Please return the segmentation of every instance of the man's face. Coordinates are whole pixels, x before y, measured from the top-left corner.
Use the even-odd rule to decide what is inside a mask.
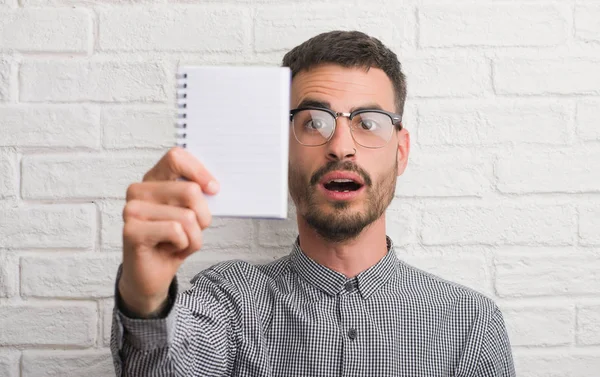
[[[391,140],[381,148],[371,149],[360,145],[353,140],[349,118],[340,117],[333,135],[327,144],[319,146],[307,146],[300,144],[290,129],[289,184],[290,194],[297,208],[297,213],[322,237],[330,241],[339,242],[355,238],[367,226],[382,216],[394,196],[396,179],[405,169],[409,150],[409,137],[406,131],[393,131]],[[381,69],[346,68],[336,65],[328,64],[318,66],[308,71],[302,71],[295,76],[292,83],[291,102],[292,108],[300,107],[307,103],[320,104],[336,112],[350,112],[358,108],[380,108],[387,111],[396,112],[393,86],[386,74]],[[358,181],[359,185],[343,186],[340,179]]]

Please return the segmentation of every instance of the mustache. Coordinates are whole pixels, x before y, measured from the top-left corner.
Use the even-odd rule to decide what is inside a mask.
[[[361,176],[366,186],[372,186],[372,181],[368,173],[357,165],[347,159],[346,161],[331,161],[322,167],[317,170],[312,176],[310,181],[310,185],[313,186],[317,184],[325,174],[334,171],[346,171],[353,172]]]

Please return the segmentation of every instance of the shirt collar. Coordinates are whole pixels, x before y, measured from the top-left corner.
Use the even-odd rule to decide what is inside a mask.
[[[393,275],[396,272],[397,260],[392,240],[388,237],[386,237],[388,252],[382,259],[373,266],[357,275],[355,279],[349,279],[340,273],[323,266],[307,256],[300,247],[298,237],[293,245],[292,251],[290,255],[292,268],[306,281],[318,289],[331,296],[337,295],[345,291],[346,283],[354,281],[357,283],[357,287],[362,297],[366,299],[384,285]]]

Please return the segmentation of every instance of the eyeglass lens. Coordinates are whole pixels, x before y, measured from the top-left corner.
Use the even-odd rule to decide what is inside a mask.
[[[298,111],[292,119],[293,131],[297,141],[304,145],[311,146],[316,146],[325,144],[334,132],[336,119],[327,111],[311,109]],[[356,142],[364,147],[376,148],[384,146],[390,139],[394,128],[391,119],[388,115],[376,112],[363,112],[352,118],[350,126],[352,134]]]

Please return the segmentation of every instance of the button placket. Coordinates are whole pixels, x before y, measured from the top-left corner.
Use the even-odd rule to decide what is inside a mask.
[[[350,281],[349,281],[345,283],[345,288],[347,292],[351,292],[353,290],[354,286],[352,282]]]
[[[350,340],[355,340],[357,337],[358,333],[356,329],[352,328],[348,330],[347,335]]]

